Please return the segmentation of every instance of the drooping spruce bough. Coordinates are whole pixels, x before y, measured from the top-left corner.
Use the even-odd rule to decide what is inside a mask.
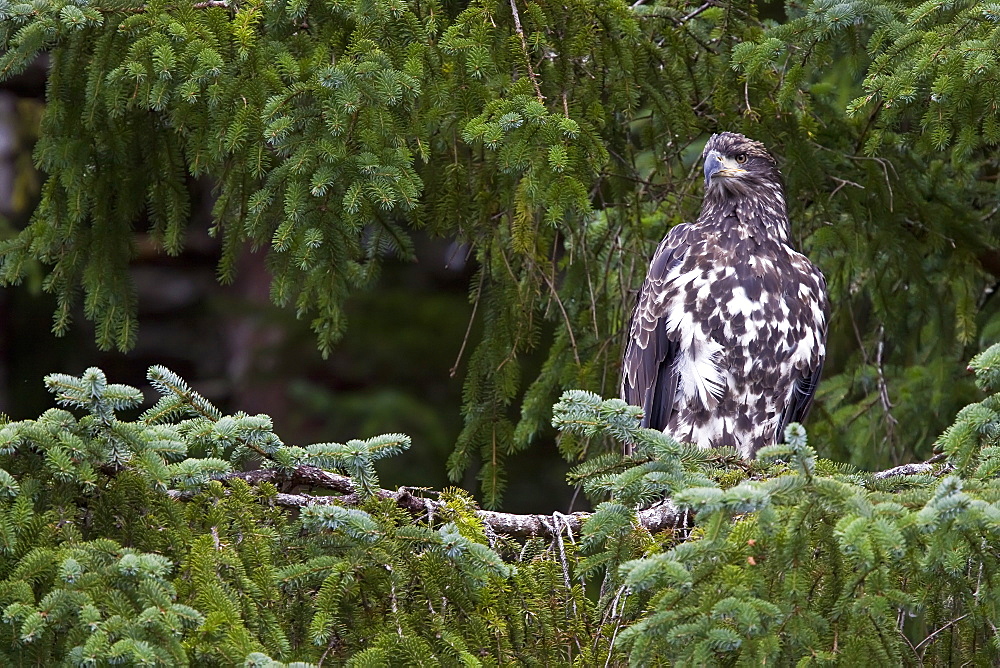
[[[0,656],[6,665],[275,665],[295,661],[330,664],[625,665],[819,662],[948,665],[974,657],[987,663],[1000,659],[995,625],[1000,617],[1000,393],[966,407],[938,442],[943,453],[932,463],[872,475],[819,459],[799,424],[788,427],[786,443],[765,448],[748,464],[732,450],[701,450],[639,425],[639,408],[583,391],[568,391],[554,408],[554,426],[583,440],[603,438],[631,448],[632,455],[603,454],[577,467],[569,480],[602,501],[592,514],[514,517],[478,510],[466,492],[382,491],[373,462],[410,446],[402,434],[300,447],[283,444],[265,415],[223,415],[172,371],[152,366],[148,377],[161,399],[135,419],[122,418],[143,399],[136,388],[110,383],[96,367],[77,377],[54,373],[45,380],[58,405],[35,420],[6,422],[0,428]],[[983,390],[1000,390],[999,344],[972,360]],[[638,508],[667,508],[673,527]],[[262,462],[260,471],[234,472],[251,459]]]

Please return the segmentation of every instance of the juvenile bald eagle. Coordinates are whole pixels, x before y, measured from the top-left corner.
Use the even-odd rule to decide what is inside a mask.
[[[828,312],[825,280],[818,268],[789,245],[789,227],[781,177],[775,161],[762,144],[735,133],[725,132],[711,136],[703,152],[706,193],[698,220],[674,227],[659,245],[653,257],[633,313],[623,363],[622,399],[645,410],[641,425],[668,432],[678,440],[706,447],[732,446],[749,459],[762,447],[781,441],[787,424],[803,420],[811,405],[824,362]]]

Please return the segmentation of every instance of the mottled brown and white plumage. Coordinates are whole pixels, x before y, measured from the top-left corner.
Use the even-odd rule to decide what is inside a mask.
[[[675,226],[656,249],[632,316],[623,365],[622,399],[644,409],[643,426],[664,430],[677,439],[704,447],[732,446],[749,459],[762,447],[781,441],[786,424],[803,420],[810,407],[824,362],[828,312],[825,280],[818,268],[789,245],[789,227],[781,177],[775,161],[762,144],[735,133],[725,132],[711,136],[704,150],[706,191],[701,213],[694,223]]]

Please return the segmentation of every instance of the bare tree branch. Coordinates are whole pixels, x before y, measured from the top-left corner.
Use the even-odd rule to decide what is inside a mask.
[[[873,474],[876,479],[882,479],[894,476],[900,476],[926,474],[935,472],[935,465],[943,461],[947,456],[943,453],[938,453],[925,462],[910,463],[898,466],[882,471]],[[950,470],[950,464],[945,470]]]
[[[268,482],[276,485],[280,490],[273,501],[276,505],[288,508],[301,508],[313,505],[357,506],[364,500],[352,478],[315,467],[303,465],[289,471],[266,469],[229,474],[222,481],[241,479],[252,485]],[[516,514],[476,509],[475,513],[493,533],[510,538],[554,538],[565,530],[578,535],[583,523],[593,514],[585,512],[541,514]],[[690,527],[694,514],[679,508],[669,499],[665,499],[637,513],[640,526],[653,533]],[[391,500],[399,507],[415,515],[435,515],[441,513],[446,504],[438,500],[419,495],[423,490],[405,487],[396,490],[378,489],[373,493],[379,498]],[[874,477],[881,479],[893,476],[926,474],[934,470],[934,463],[941,459],[940,455],[924,463],[912,463],[875,473]],[[196,493],[170,490],[166,493],[172,498],[186,500],[194,497]],[[309,492],[317,488],[333,494],[314,494]]]
[[[229,474],[222,481],[240,479],[254,485],[267,482],[295,493],[279,492],[273,501],[277,505],[290,508],[300,508],[312,505],[358,505],[362,499],[354,482],[348,477],[303,464],[288,472],[272,469],[265,469]],[[567,530],[577,534],[591,513],[515,514],[477,509],[476,514],[495,534],[513,538],[553,537]],[[665,500],[638,513],[641,525],[651,532],[684,527],[690,519],[689,514],[679,509],[669,500]],[[442,501],[415,495],[421,492],[404,486],[395,491],[379,489],[374,492],[377,497],[394,501],[399,507],[415,514],[439,513],[445,505]],[[181,500],[193,498],[196,493],[168,490],[169,497]],[[308,493],[295,488],[319,488],[335,493],[330,495]]]
[[[931,463],[913,463],[901,465],[887,470],[878,472],[874,474],[874,478],[881,479],[893,476],[906,475],[915,475],[929,473],[933,472],[935,466]]]

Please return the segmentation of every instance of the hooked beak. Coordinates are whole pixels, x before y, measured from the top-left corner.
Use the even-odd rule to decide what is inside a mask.
[[[735,159],[724,157],[717,151],[713,150],[708,152],[705,157],[704,169],[705,177],[705,185],[707,188],[713,176],[730,177],[736,177],[748,171],[738,166]]]

